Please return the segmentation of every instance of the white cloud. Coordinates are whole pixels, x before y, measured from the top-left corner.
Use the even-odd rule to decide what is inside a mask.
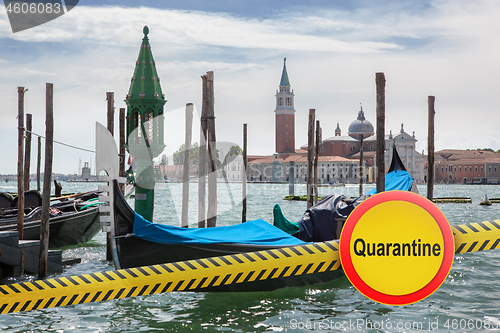
[[[64,16],[39,27],[12,35],[5,14],[0,12],[0,41],[5,44],[0,61],[0,96],[3,102],[0,113],[1,150],[7,162],[0,164],[0,173],[14,173],[16,169],[17,125],[17,85],[29,87],[26,97],[26,112],[32,112],[37,133],[44,132],[45,82],[53,82],[55,89],[56,140],[93,150],[95,121],[106,122],[105,92],[114,90],[116,111],[124,105],[123,98],[129,86],[145,23],[150,26],[150,40],[164,91],[168,100],[164,111],[176,110],[191,102],[201,106],[201,75],[210,70],[215,71],[216,119],[218,140],[240,143],[243,122],[249,125],[249,153],[254,154],[271,154],[274,150],[274,93],[279,83],[283,57],[288,57],[288,70],[296,98],[296,147],[306,142],[307,109],[315,107],[322,124],[324,137],[332,136],[338,120],[345,134],[350,122],[355,119],[361,102],[368,119],[375,124],[375,73],[381,71],[386,74],[386,130],[398,131],[402,122],[409,133],[416,131],[419,150],[426,149],[427,121],[427,95],[436,95],[436,148],[474,148],[500,143],[491,137],[496,133],[499,113],[497,100],[500,44],[496,35],[500,28],[500,3],[485,0],[472,2],[434,1],[430,9],[412,14],[402,11],[374,12],[365,8],[352,12],[331,10],[278,13],[274,19],[250,19],[222,14],[148,8],[93,7],[79,6]],[[57,148],[54,172],[76,172],[79,157],[89,161],[92,156]],[[179,138],[184,138],[183,125],[173,126],[169,122],[165,142],[172,151],[177,150]],[[9,56],[9,47],[22,51],[22,62]]]

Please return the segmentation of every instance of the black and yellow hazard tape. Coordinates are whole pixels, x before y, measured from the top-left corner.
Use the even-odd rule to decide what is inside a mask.
[[[0,314],[72,305],[175,291],[202,291],[213,287],[282,278],[337,270],[340,266],[338,241],[331,241],[262,251],[237,254],[127,269],[94,273],[0,286]]]
[[[457,225],[451,227],[454,236],[455,248],[455,254],[462,253],[489,250],[500,248],[500,220],[491,220],[482,222]]]

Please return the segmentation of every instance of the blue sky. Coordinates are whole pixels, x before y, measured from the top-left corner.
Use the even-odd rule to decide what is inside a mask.
[[[163,90],[167,98],[165,131],[166,155],[173,154],[184,140],[183,108],[186,102],[201,106],[201,75],[213,70],[215,75],[216,123],[218,140],[241,144],[243,123],[248,123],[249,139],[249,154],[270,154],[274,152],[274,124],[275,92],[278,86],[285,56],[290,81],[295,93],[297,147],[307,142],[307,114],[309,108],[315,108],[325,137],[333,136],[337,121],[344,134],[356,116],[361,102],[367,118],[375,125],[375,72],[384,72],[386,77],[386,131],[399,132],[402,123],[409,134],[415,131],[418,151],[427,150],[427,95],[436,95],[436,149],[455,148],[500,148],[500,140],[497,134],[499,115],[497,98],[500,66],[500,43],[497,36],[500,29],[500,3],[494,0],[464,1],[439,0],[433,1],[233,1],[81,1],[72,11],[46,24],[15,34],[11,31],[5,10],[0,9],[0,99],[0,150],[3,155],[0,174],[16,173],[17,167],[17,85],[30,89],[25,96],[26,113],[33,113],[34,131],[43,134],[45,117],[45,82],[54,83],[55,140],[89,149],[95,146],[95,121],[106,123],[106,91],[115,91],[115,108],[125,107],[123,100],[128,89],[141,42],[143,25],[150,26],[149,36]],[[79,160],[96,162],[93,154],[55,145],[54,172],[69,173],[78,172]],[[195,128],[193,141],[198,141],[198,132]]]

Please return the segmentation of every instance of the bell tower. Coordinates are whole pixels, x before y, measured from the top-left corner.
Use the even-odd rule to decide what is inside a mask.
[[[295,150],[295,139],[294,130],[295,126],[294,117],[295,112],[294,105],[294,93],[291,88],[286,68],[286,59],[285,57],[279,89],[276,92],[276,105],[275,112],[276,118],[275,122],[276,128],[275,134],[276,136],[276,153],[293,153]]]

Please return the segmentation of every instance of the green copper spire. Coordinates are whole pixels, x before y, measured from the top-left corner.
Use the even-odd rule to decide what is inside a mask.
[[[149,29],[146,25],[143,29],[144,34],[130,87],[125,100],[127,107],[127,140],[126,147],[128,151],[137,161],[137,166],[135,179],[136,191],[135,211],[146,219],[152,221],[153,217],[155,177],[154,172],[153,159],[161,154],[165,147],[164,140],[164,106],[166,102],[160,84],[148,37]]]
[[[280,86],[286,86],[290,87],[290,84],[286,68],[286,58],[284,58],[284,63],[282,75],[280,83]]]
[[[127,104],[142,104],[143,101],[156,102],[153,104],[165,104],[166,101],[163,95],[160,84],[160,80],[156,70],[155,64],[148,38],[149,29],[146,25],[143,29],[144,37],[142,42],[133,77],[132,78],[130,87],[126,99]]]

